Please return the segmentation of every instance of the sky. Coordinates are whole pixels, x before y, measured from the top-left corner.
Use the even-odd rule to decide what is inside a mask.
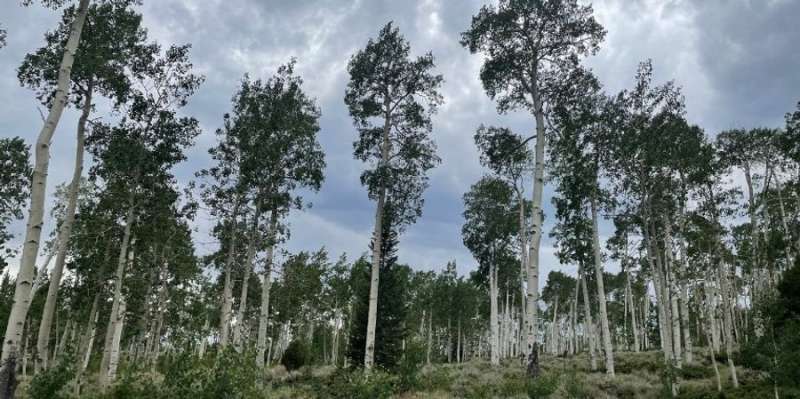
[[[334,259],[344,252],[352,259],[367,251],[375,210],[358,178],[365,165],[352,157],[352,144],[357,134],[343,102],[347,61],[389,21],[394,21],[408,40],[415,56],[431,51],[445,80],[441,90],[445,102],[433,120],[433,134],[442,163],[431,171],[422,217],[400,237],[399,260],[421,270],[442,270],[448,261],[455,260],[462,275],[477,267],[461,240],[463,195],[486,171],[480,166],[472,135],[480,124],[504,126],[529,137],[536,126],[531,116],[522,112],[500,115],[482,88],[478,75],[482,57],[468,53],[457,41],[485,0],[146,0],[140,8],[150,38],[164,45],[192,43],[191,59],[196,71],[207,78],[182,112],[199,119],[203,132],[175,172],[180,184],[187,184],[198,170],[210,166],[208,150],[244,74],[266,79],[293,56],[307,92],[316,99],[322,111],[320,139],[327,158],[326,179],[320,191],[305,196],[314,206],[289,216],[291,236],[284,248],[290,252],[326,248]],[[610,94],[631,86],[638,62],[652,58],[656,83],[673,80],[684,90],[688,119],[712,136],[727,128],[782,127],[785,115],[800,101],[800,23],[800,0],[606,0],[594,2],[595,16],[608,32],[598,54],[586,60]],[[15,72],[25,54],[42,46],[44,33],[55,27],[61,13],[38,6],[24,8],[15,0],[0,3],[0,24],[8,30],[8,45],[0,53],[0,137],[21,136],[31,145],[42,125],[39,105],[32,91],[19,86]],[[51,206],[54,186],[69,180],[72,172],[77,111],[67,110],[54,136],[48,182],[48,210]],[[558,262],[549,232],[553,225],[552,188],[546,187],[544,195],[545,231],[541,253],[542,277],[552,270],[576,270]],[[208,234],[215,221],[203,212],[194,221],[196,248],[202,254],[215,250],[217,243]],[[25,221],[13,223],[14,245],[20,245]],[[612,225],[605,220],[600,226],[602,239],[612,234]],[[19,261],[10,260],[12,273]],[[99,111],[94,117],[108,118]]]

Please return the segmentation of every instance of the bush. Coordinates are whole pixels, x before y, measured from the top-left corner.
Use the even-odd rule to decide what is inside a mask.
[[[543,374],[527,383],[527,394],[530,399],[546,398],[553,394],[558,389],[559,383],[558,375],[552,375]],[[580,387],[576,386],[581,382],[574,378],[571,380],[575,383],[566,385],[569,393],[571,388],[572,387],[582,388],[582,384]],[[571,397],[581,397],[576,395]]]
[[[294,340],[288,346],[281,359],[282,365],[289,371],[297,370],[308,363],[310,356],[308,348],[301,340]]]
[[[72,366],[73,362],[65,359],[55,366],[35,375],[27,392],[30,399],[55,399],[68,398],[69,394],[62,391],[75,376],[75,371]]]
[[[420,385],[420,373],[421,367],[425,360],[425,348],[417,341],[413,339],[409,341],[405,354],[395,369],[400,378],[399,383],[399,389],[404,392],[418,389]]]
[[[676,371],[679,376],[684,379],[703,379],[710,378],[714,376],[713,370],[707,367],[704,367],[698,364],[683,364],[681,369],[677,369]]]
[[[572,371],[566,375],[566,378],[564,382],[564,389],[566,392],[568,398],[589,398],[589,390],[585,382],[576,372]]]
[[[365,372],[361,370],[350,371],[345,369],[339,369],[326,379],[319,382],[316,391],[320,397],[328,398],[357,399],[387,399],[398,393],[399,380],[398,377],[376,370],[369,372]]]

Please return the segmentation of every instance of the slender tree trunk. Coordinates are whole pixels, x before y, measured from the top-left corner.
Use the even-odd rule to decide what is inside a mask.
[[[536,123],[536,144],[534,154],[535,158],[533,187],[532,192],[532,236],[528,256],[526,311],[525,329],[526,333],[526,349],[525,353],[529,358],[529,370],[533,369],[530,364],[534,347],[538,325],[537,315],[538,311],[537,305],[539,298],[539,256],[543,225],[543,216],[542,201],[544,182],[544,162],[546,142],[544,120],[544,113],[542,107],[542,100],[538,88],[538,77],[534,76],[532,80],[532,94],[534,105],[534,115]],[[538,69],[533,72],[538,75]]]
[[[551,329],[552,342],[551,347],[553,353],[556,354],[558,353],[558,347],[556,335],[557,335],[557,318],[559,303],[559,298],[560,297],[556,296]]]
[[[706,313],[707,326],[708,328],[705,333],[706,333],[706,338],[708,342],[708,348],[709,356],[711,360],[715,374],[717,387],[717,392],[722,392],[721,378],[718,366],[716,360],[715,351],[712,344],[713,338],[711,331],[713,331],[713,323],[714,315],[711,306],[706,307],[706,312],[699,312],[702,313]],[[707,285],[705,291],[707,301],[711,296],[707,291]]]
[[[685,360],[687,364],[693,363],[692,342],[689,326],[690,322],[689,319],[689,304],[688,287],[685,286],[680,289],[681,301],[680,299],[681,311],[681,323],[683,330],[683,336],[685,348]]]
[[[232,283],[232,270],[235,254],[237,239],[237,220],[239,208],[241,204],[241,198],[237,198],[233,210],[230,222],[229,241],[228,255],[225,264],[222,310],[220,320],[220,345],[223,349],[227,347],[229,339],[230,329],[230,322],[233,304]]]
[[[682,368],[682,362],[681,331],[679,306],[678,301],[678,289],[674,272],[676,262],[675,261],[672,249],[673,244],[672,235],[672,226],[670,220],[664,216],[664,230],[665,234],[664,241],[664,272],[665,292],[667,296],[667,303],[669,307],[668,314],[668,321],[671,326],[671,332],[672,352],[675,364],[677,368]]]
[[[239,308],[237,314],[237,323],[234,330],[234,345],[241,350],[243,347],[242,338],[242,334],[245,322],[245,318],[247,307],[247,299],[250,274],[255,256],[256,250],[256,245],[261,204],[257,204],[253,220],[253,225],[251,229],[248,245],[240,298]]]
[[[38,290],[44,283],[46,279],[48,274],[47,270],[54,256],[57,251],[49,251],[49,252],[45,260],[40,266],[37,272],[28,297],[31,302],[35,297]],[[54,243],[56,248],[60,246],[57,235],[57,238]]]
[[[637,328],[636,313],[636,308],[630,281],[630,273],[626,269],[626,283],[627,299],[629,303],[629,307],[631,316],[631,322],[632,332],[634,343],[634,351],[639,352],[641,348],[640,346],[639,333]]]
[[[614,365],[614,357],[610,331],[609,326],[603,277],[602,262],[601,257],[598,227],[597,200],[593,197],[591,201],[591,212],[592,222],[593,242],[594,262],[597,285],[597,293],[600,316],[600,322],[605,355],[606,373],[611,376],[615,376]]]
[[[432,336],[433,327],[432,324],[432,311],[429,311],[428,318],[427,339],[426,360],[426,364],[430,365],[431,363]]]
[[[382,245],[383,219],[384,208],[386,199],[386,187],[380,187],[378,197],[375,215],[375,225],[373,239],[373,246],[369,298],[368,317],[365,347],[364,365],[366,370],[370,370],[373,366],[374,362],[375,336],[377,317],[377,313],[380,265],[382,257],[381,251]],[[381,157],[380,163],[383,164],[389,161],[390,151],[390,143],[391,115],[387,107],[385,118],[385,122],[382,134]]]
[[[158,298],[155,311],[155,319],[153,323],[149,342],[145,351],[145,355],[146,361],[151,362],[151,365],[154,365],[154,361],[158,359],[161,339],[161,332],[163,325],[164,313],[166,309],[168,294],[167,277],[167,260],[164,259],[161,270],[159,271],[160,281],[161,281],[158,294]]]
[[[592,318],[589,298],[588,289],[584,272],[581,267],[579,271],[580,281],[583,293],[584,310],[585,316],[584,321],[585,327],[585,331],[588,340],[591,369],[593,371],[597,370],[597,363],[595,353],[595,344]]]
[[[731,315],[731,306],[727,290],[728,285],[726,271],[723,264],[720,260],[718,263],[718,276],[720,284],[720,289],[723,307],[722,311],[723,315],[723,328],[725,335],[726,354],[728,359],[728,364],[731,372],[731,376],[734,387],[738,387],[738,381],[736,369],[733,359],[733,345],[734,341],[733,334],[733,321]]]
[[[203,333],[198,352],[198,356],[201,360],[204,356],[206,351],[207,345],[208,340],[206,335],[210,327],[210,322],[208,316],[206,316],[204,324],[202,329],[202,333]],[[263,355],[262,357],[262,363],[263,361]]]
[[[271,283],[271,272],[273,260],[274,248],[276,244],[278,210],[271,210],[268,235],[268,241],[264,269],[264,275],[262,281],[262,292],[259,319],[259,326],[257,340],[257,356],[256,363],[259,368],[264,367],[265,353],[267,350],[267,330],[269,318],[269,307]]]
[[[99,290],[95,293],[93,301],[84,335],[81,340],[79,355],[80,353],[79,362],[79,375],[83,375],[88,365],[96,333],[96,326],[99,314],[98,309],[100,297],[100,293]]]
[[[787,217],[782,193],[783,189],[779,176],[773,172],[772,174],[774,177],[776,184],[776,189],[779,205],[779,209],[781,220],[782,229],[785,236],[789,243],[786,247],[785,251],[790,265],[794,265],[795,254],[795,250],[797,247],[797,242],[791,239],[791,232],[788,225],[788,217]]]
[[[93,81],[90,79],[84,101],[83,110],[78,122],[75,164],[63,221],[60,227],[56,262],[52,272],[38,333],[37,342],[37,361],[35,365],[37,371],[48,366],[47,350],[50,339],[50,333],[53,315],[57,300],[58,291],[62,275],[76,210],[83,166],[83,160],[86,123],[91,112],[92,104]]]
[[[642,330],[644,350],[649,350],[650,346],[649,341],[649,313],[650,301],[649,294],[646,294],[643,299],[642,308]]]
[[[122,286],[124,277],[127,255],[127,262],[133,262],[133,249],[128,252],[128,247],[131,242],[131,229],[134,222],[134,203],[132,192],[129,199],[127,214],[125,219],[126,223],[117,263],[114,285],[114,296],[105,338],[103,354],[101,362],[101,369],[100,379],[101,385],[105,385],[110,381],[105,379],[110,375],[107,371],[110,366],[110,359],[114,345],[114,335],[115,327],[119,319],[118,315],[120,305],[123,301],[122,294]]]
[[[5,369],[3,375],[12,376],[18,345],[22,338],[22,332],[30,304],[29,294],[31,289],[36,259],[38,254],[43,223],[47,176],[49,164],[51,141],[64,109],[67,106],[72,67],[88,10],[90,0],[80,0],[75,17],[70,27],[70,33],[60,65],[56,90],[46,121],[39,134],[35,149],[35,161],[31,181],[30,204],[24,241],[19,270],[17,275],[15,291],[4,339],[0,361]],[[13,384],[12,378],[0,380],[0,392],[5,393],[10,392]],[[12,391],[8,397],[13,397]]]
[[[579,351],[578,347],[577,328],[578,323],[577,320],[577,310],[579,298],[580,286],[580,282],[576,280],[576,283],[574,295],[572,303],[571,314],[572,312],[571,329],[572,336],[571,343],[572,347],[571,350],[571,354],[575,354]],[[580,275],[576,278],[580,279]]]
[[[491,364],[496,366],[500,364],[499,343],[499,336],[498,303],[497,270],[494,264],[490,266],[490,330],[491,336],[490,349],[491,347],[490,358]]]
[[[108,383],[115,380],[119,362],[120,354],[120,346],[125,317],[126,305],[126,301],[123,299],[119,305],[117,314],[116,315],[116,319],[113,325],[112,346],[109,357],[109,362],[107,371],[105,371],[101,374],[106,376],[100,380]]]
[[[751,240],[752,250],[751,263],[752,270],[757,270],[759,267],[759,256],[758,223],[756,212],[756,204],[751,172],[749,164],[745,164],[744,168],[744,174],[746,183],[748,200],[748,212],[750,220]]]
[[[519,226],[520,256],[520,276],[521,320],[523,320],[523,324],[526,317],[526,286],[524,278],[528,272],[529,264],[529,260],[528,251],[529,241],[527,233],[528,228],[525,213],[526,211],[524,198],[522,190],[517,190],[519,206],[518,220]],[[525,334],[520,334],[521,339],[519,343],[520,347],[524,347]]]

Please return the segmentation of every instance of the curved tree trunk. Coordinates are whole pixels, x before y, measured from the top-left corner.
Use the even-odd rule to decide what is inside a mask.
[[[39,328],[37,340],[37,360],[34,365],[37,371],[48,368],[48,350],[53,315],[57,301],[58,291],[62,275],[76,210],[83,166],[83,162],[85,135],[85,129],[91,111],[92,103],[93,81],[90,80],[84,100],[83,110],[78,123],[77,132],[76,153],[74,169],[66,206],[64,218],[59,231],[58,250],[55,263],[49,284],[48,291]]]
[[[12,305],[5,333],[0,360],[4,369],[2,374],[12,377],[19,345],[22,338],[22,332],[30,304],[29,294],[31,289],[36,259],[38,254],[43,223],[47,178],[52,137],[67,103],[72,67],[88,11],[90,0],[80,0],[75,18],[70,27],[70,32],[59,70],[55,95],[47,117],[38,137],[35,149],[35,162],[31,180],[30,203],[25,237]],[[0,383],[0,392],[4,393],[11,392],[10,396],[13,397],[13,378],[4,378]]]

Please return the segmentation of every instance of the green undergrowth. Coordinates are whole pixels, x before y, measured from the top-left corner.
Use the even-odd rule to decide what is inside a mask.
[[[402,365],[393,371],[349,369],[326,366],[303,366],[290,372],[283,366],[274,366],[263,372],[258,372],[253,355],[229,351],[217,356],[209,355],[202,359],[188,355],[168,356],[151,365],[123,365],[115,383],[106,389],[99,389],[91,378],[78,397],[73,384],[74,370],[66,366],[53,368],[49,371],[21,384],[19,398],[47,398],[133,399],[190,398],[194,399],[327,398],[370,399],[394,398],[405,399],[434,398],[671,398],[669,380],[677,384],[679,398],[749,398],[774,397],[774,386],[763,373],[742,367],[737,369],[741,387],[733,389],[726,363],[719,364],[723,389],[722,393],[717,391],[715,374],[709,357],[698,356],[693,364],[687,364],[679,369],[666,367],[660,352],[616,353],[615,377],[608,376],[602,368],[602,359],[598,359],[598,370],[591,370],[589,357],[583,354],[567,358],[542,356],[542,374],[531,381],[520,363],[510,361],[496,367],[482,361],[426,366],[410,364]],[[800,398],[799,393],[788,389],[780,389],[781,398]]]

